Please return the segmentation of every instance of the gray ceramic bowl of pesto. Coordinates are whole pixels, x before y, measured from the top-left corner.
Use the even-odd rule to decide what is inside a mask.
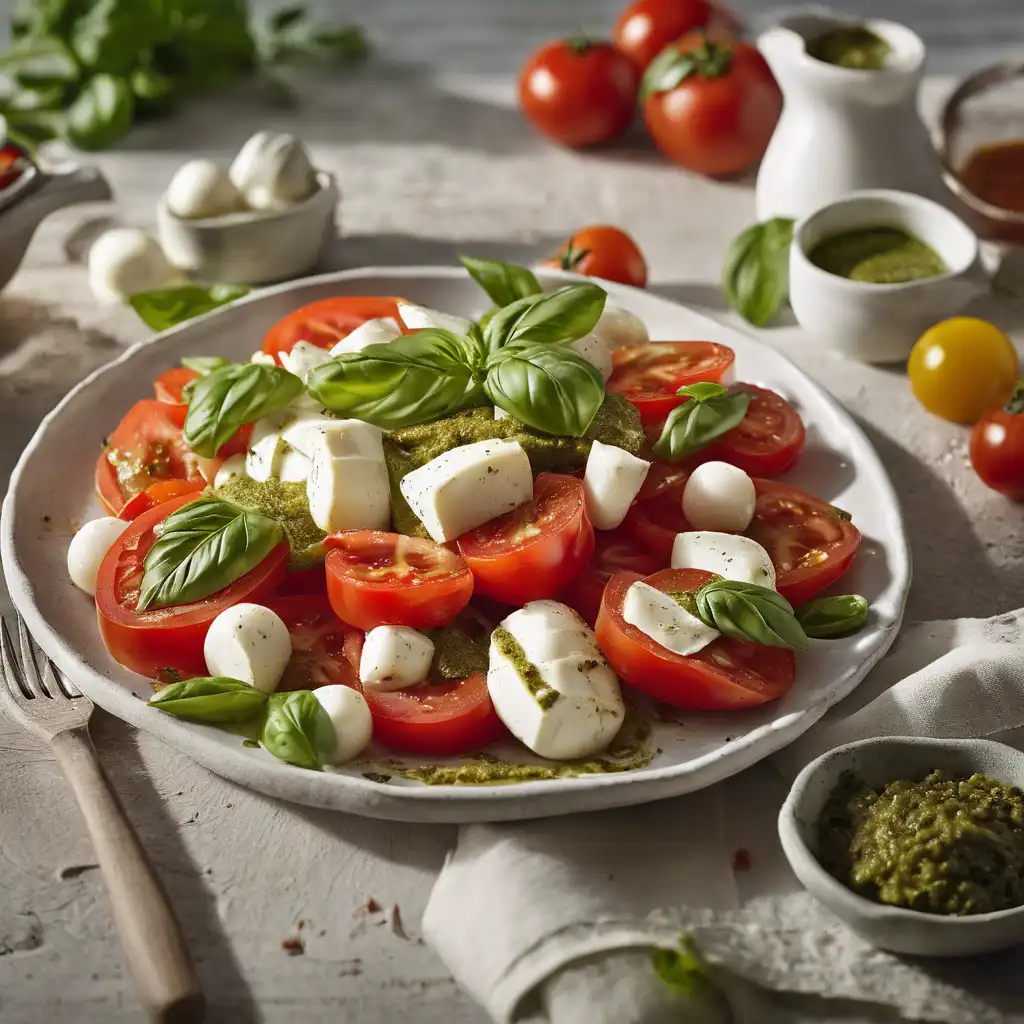
[[[936,769],[944,769],[958,776],[985,774],[1002,783],[1024,789],[1024,753],[1006,745],[988,740],[944,740],[910,737],[891,737],[858,741],[832,750],[809,764],[797,777],[779,814],[779,834],[783,849],[795,874],[810,893],[866,941],[879,948],[905,954],[942,957],[976,955],[1024,943],[1024,906],[988,913],[959,916],[922,912],[883,904],[861,896],[833,877],[818,860],[818,823],[823,808],[845,772],[852,771],[874,790],[898,779],[920,780]]]

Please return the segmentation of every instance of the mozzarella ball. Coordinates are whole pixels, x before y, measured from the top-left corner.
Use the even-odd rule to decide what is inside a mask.
[[[312,194],[317,189],[316,174],[303,143],[290,134],[258,133],[245,144],[233,163],[230,172],[230,179],[241,192],[250,207],[257,210],[271,210],[282,209],[300,202]]]
[[[682,497],[682,509],[684,517],[693,529],[728,532],[741,532],[749,526],[754,513],[756,494],[752,480],[743,470],[723,462],[711,461],[698,466],[687,480]]]
[[[204,641],[204,656],[209,674],[213,676],[224,676],[245,682],[266,693],[272,693],[276,688],[292,655],[292,644],[287,626],[275,612],[263,606],[241,602],[223,611],[213,621]]]
[[[605,341],[612,350],[644,344],[649,340],[648,332],[643,321],[633,313],[620,307],[606,305],[594,329],[593,333]]]
[[[330,349],[329,356],[334,357],[345,354],[360,352],[371,344],[388,344],[401,336],[401,331],[396,321],[392,317],[369,319],[340,340]]]
[[[191,219],[217,217],[243,209],[246,203],[225,170],[213,161],[206,159],[194,159],[182,165],[174,175],[166,192],[167,208],[175,215],[184,219]]]
[[[328,762],[337,765],[355,758],[366,748],[372,736],[372,717],[368,706],[361,693],[349,686],[334,684],[316,688],[312,692],[328,715],[334,728],[336,742],[334,753]]]
[[[170,264],[157,241],[142,230],[133,228],[117,228],[103,233],[91,246],[88,256],[88,279],[92,293],[99,302],[108,305],[123,304],[132,294],[169,287],[184,282],[181,273]]]
[[[94,595],[99,568],[108,551],[130,524],[126,521],[112,517],[103,517],[91,521],[82,526],[73,537],[69,546],[67,556],[68,571],[72,581],[78,588],[90,595]]]
[[[246,475],[246,454],[236,454],[226,458],[217,471],[213,483],[215,488],[221,488],[232,478]]]
[[[243,145],[230,165],[228,172],[229,177],[239,192],[243,193],[249,186],[253,184],[260,169],[267,149],[278,133],[266,131],[261,131],[252,135]]]
[[[613,369],[611,349],[607,342],[594,331],[571,343],[570,348],[578,355],[585,359],[597,368],[605,380],[610,377]]]
[[[381,692],[387,692],[418,684],[426,679],[434,655],[434,644],[428,637],[414,629],[404,626],[381,625],[372,629],[366,634],[360,661],[360,681],[365,687]]]

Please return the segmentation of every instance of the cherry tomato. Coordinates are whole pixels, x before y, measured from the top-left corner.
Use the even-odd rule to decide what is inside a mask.
[[[964,424],[974,424],[987,411],[1008,401],[1018,378],[1018,356],[1009,338],[995,326],[981,319],[966,317],[954,317],[935,325],[923,334],[912,350],[907,370],[914,395],[927,410],[945,419]]]
[[[737,33],[738,27],[734,19],[727,13],[717,8],[706,0],[638,0],[627,7],[619,17],[613,35],[613,41],[617,48],[631,58],[641,73],[666,46],[686,34],[699,29],[714,35]]]
[[[185,404],[182,391],[185,386],[199,379],[200,374],[196,371],[185,367],[176,367],[162,373],[154,383],[154,392],[157,399],[168,404],[177,405]]]
[[[1024,380],[1017,385],[1011,398],[1004,407],[998,407],[987,412],[973,428],[970,444],[970,458],[976,473],[986,485],[1015,500],[1024,501]]]
[[[636,407],[644,423],[663,421],[673,409],[686,400],[676,394],[679,388],[702,381],[719,382],[730,372],[735,358],[734,352],[726,346],[707,341],[678,341],[674,342],[653,342],[613,351],[613,373],[607,384],[608,390],[620,393]]]
[[[754,483],[757,494],[754,517],[745,534],[766,548],[777,572],[776,590],[795,606],[806,602],[843,575],[851,565],[861,543],[861,534],[841,511],[828,503],[780,482],[755,478]]]
[[[530,56],[520,73],[518,84],[519,103],[525,115],[540,132],[559,143],[572,147],[584,147],[606,142],[628,129],[634,115],[639,76],[631,61],[609,43],[581,39],[552,41],[544,45]]]
[[[696,65],[682,80],[658,58],[647,70],[641,91],[644,118],[654,142],[669,159],[690,170],[709,176],[725,176],[739,173],[761,160],[782,110],[782,95],[763,56],[754,48],[742,42],[707,39],[703,34],[693,34],[671,44],[682,60],[688,58]]]
[[[473,573],[478,594],[511,605],[522,605],[529,601],[552,597],[584,569],[594,550],[594,530],[586,515],[583,486],[579,479],[564,474],[542,473],[536,477],[533,499],[514,510],[462,535],[457,542],[460,554]]]
[[[317,301],[301,307],[278,321],[265,335],[262,346],[264,352],[273,355],[280,364],[280,353],[289,351],[301,339],[322,348],[329,349],[367,320],[379,318],[392,318],[403,328],[398,311],[397,298],[345,296]]]
[[[338,684],[358,688],[360,659],[364,636],[363,632],[341,621],[334,612],[325,596],[311,595],[297,595],[275,598],[261,602],[277,614],[288,628],[292,645],[292,655],[277,687],[277,691],[303,690]]]
[[[447,548],[430,540],[379,531],[364,530],[337,533],[326,537],[325,544],[329,550],[326,561],[327,593],[334,611],[344,621],[365,630],[384,624],[404,625],[419,629],[444,625],[466,606],[473,592],[473,576],[464,560]]]
[[[680,468],[677,475],[673,474],[671,485],[667,484],[647,499],[636,501],[627,514],[624,525],[636,542],[659,559],[663,565],[668,564],[676,534],[692,529],[682,514],[682,495],[689,473]]]
[[[641,251],[630,235],[618,228],[607,225],[593,225],[582,229],[569,239],[556,254],[542,262],[541,266],[548,266],[588,276],[601,278],[637,287],[645,287],[647,280],[647,266]]]
[[[708,447],[706,457],[727,462],[742,469],[751,476],[774,476],[786,472],[796,464],[805,448],[806,432],[800,416],[788,402],[773,391],[750,384],[735,384],[730,389],[730,393],[743,392],[753,395],[753,399],[742,422],[732,430],[723,435]]]
[[[153,399],[143,399],[134,405],[107,439],[106,446],[98,458],[95,475],[96,490],[100,499],[111,515],[117,515],[131,497],[157,482],[167,480],[201,480],[196,458],[186,445],[182,437],[184,418],[178,407]]]
[[[750,643],[722,636],[694,655],[682,656],[673,653],[624,620],[622,613],[623,603],[629,587],[644,577],[632,572],[621,572],[614,576],[607,586],[597,620],[596,631],[599,646],[616,672],[626,683],[664,703],[692,710],[729,710],[753,707],[779,698],[789,690],[795,680],[795,657],[791,650]],[[681,593],[693,591],[712,578],[714,574],[692,569],[665,569],[647,577],[644,582],[666,593]]]
[[[188,494],[196,494],[205,489],[205,480],[167,480],[155,483],[130,498],[121,510],[118,517],[127,521],[133,521],[145,512],[166,501]]]
[[[108,651],[115,660],[131,670],[153,678],[160,676],[166,679],[176,671],[186,676],[207,674],[202,645],[213,619],[228,607],[243,601],[259,603],[273,592],[285,574],[289,551],[287,543],[282,542],[256,567],[221,591],[201,601],[185,605],[136,611],[146,557],[155,540],[154,529],[173,512],[194,500],[194,495],[187,494],[155,506],[132,522],[107,553],[99,569],[96,592],[96,607],[100,634]]]

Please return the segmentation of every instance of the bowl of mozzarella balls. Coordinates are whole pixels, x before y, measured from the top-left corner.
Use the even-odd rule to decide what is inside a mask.
[[[314,266],[334,235],[334,213],[339,194],[333,175],[313,167],[303,143],[290,134],[258,132],[245,143],[227,169],[209,159],[192,159],[178,169],[158,205],[159,243],[171,266],[200,279],[254,285],[301,276]]]

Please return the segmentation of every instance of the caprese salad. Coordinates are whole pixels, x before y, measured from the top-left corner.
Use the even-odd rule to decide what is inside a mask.
[[[429,758],[473,754],[510,735],[560,771],[616,769],[601,758],[620,734],[635,694],[693,711],[749,708],[781,697],[794,683],[797,653],[813,639],[840,636],[860,628],[868,609],[857,595],[817,597],[851,566],[861,538],[846,512],[773,478],[798,462],[806,436],[799,415],[784,398],[762,387],[731,382],[734,354],[726,346],[705,341],[648,341],[645,325],[590,281],[544,291],[530,270],[510,264],[466,258],[464,264],[495,305],[476,321],[389,297],[337,297],[301,307],[270,328],[259,350],[244,364],[201,353],[164,372],[104,441],[96,465],[96,490],[109,515],[81,527],[67,551],[70,580],[95,598],[100,635],[114,660],[154,682],[154,709],[233,730],[289,763],[315,769],[357,758],[372,739],[393,752]]]

